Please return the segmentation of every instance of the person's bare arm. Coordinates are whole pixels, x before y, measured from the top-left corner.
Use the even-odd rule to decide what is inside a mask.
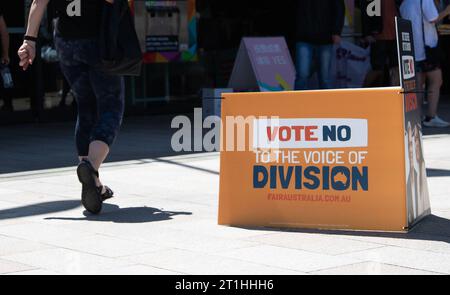
[[[30,10],[30,13],[28,19],[28,23],[26,33],[26,35],[30,36],[37,37],[42,19],[47,7],[49,0],[33,0]]]
[[[33,0],[30,11],[26,33],[27,36],[36,37],[38,36],[39,29],[42,19],[47,7],[49,0]],[[20,61],[19,65],[25,70],[32,64],[35,57],[36,51],[36,45],[34,41],[25,40],[22,45],[18,51]]]
[[[37,37],[39,30],[40,24],[47,7],[49,0],[34,0],[31,6],[30,13],[28,20],[28,24],[26,34],[28,36]],[[19,65],[25,70],[32,64],[35,57],[36,51],[36,46],[35,42],[31,41],[25,40],[20,48],[18,52],[20,59]],[[114,0],[104,0],[109,3],[114,3]]]
[[[7,30],[7,26],[3,16],[0,16],[0,35],[2,47],[1,50],[0,62],[4,64],[9,64],[9,34]]]

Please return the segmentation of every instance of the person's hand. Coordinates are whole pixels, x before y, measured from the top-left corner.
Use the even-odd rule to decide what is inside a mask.
[[[111,4],[115,3],[114,2],[114,0],[104,0],[107,2]]]
[[[340,44],[341,42],[341,36],[337,35],[332,35],[332,40],[334,44]]]
[[[5,65],[8,65],[10,63],[10,59],[8,55],[3,55],[0,60],[1,63]]]
[[[25,71],[31,65],[32,65],[36,55],[36,46],[35,42],[26,40],[22,43],[24,44],[19,48],[18,53],[20,60],[19,66]]]

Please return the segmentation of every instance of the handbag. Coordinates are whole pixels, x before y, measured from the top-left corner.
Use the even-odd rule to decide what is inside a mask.
[[[424,22],[423,24],[424,19],[423,6],[423,0],[420,1],[421,7],[422,27],[422,34],[425,51],[427,62],[433,64],[437,65],[440,64],[443,56],[442,53],[439,43],[436,47],[431,47],[427,45],[426,44],[425,31]]]
[[[99,70],[109,75],[130,76],[140,76],[143,59],[143,56],[131,13],[127,0],[115,0],[113,4],[108,3],[104,1],[99,39],[100,61],[98,65]]]

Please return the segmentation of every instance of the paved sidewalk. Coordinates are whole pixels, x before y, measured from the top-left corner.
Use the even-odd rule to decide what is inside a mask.
[[[101,171],[105,182],[112,184],[118,196],[105,206],[104,214],[97,217],[85,216],[79,202],[80,187],[72,167],[27,172],[16,174],[0,174],[0,274],[294,274],[450,274],[450,152],[450,135],[433,135],[425,138],[426,157],[429,169],[433,214],[408,235],[342,232],[256,230],[217,226],[217,215],[219,176],[219,158],[217,153],[179,156],[111,163]]]
[[[77,161],[74,139],[74,130],[75,122],[65,122],[61,123],[48,123],[4,126],[0,126],[0,174],[56,168],[68,167],[76,165]],[[149,116],[126,118],[114,146],[114,152],[108,157],[107,162],[115,162],[169,156],[174,154],[171,149],[171,137],[174,131],[170,129],[172,116],[162,115],[160,116]]]

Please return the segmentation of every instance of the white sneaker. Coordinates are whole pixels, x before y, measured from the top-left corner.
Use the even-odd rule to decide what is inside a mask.
[[[437,116],[435,116],[432,120],[423,122],[424,126],[432,128],[445,128],[450,126],[450,123],[443,120]]]

